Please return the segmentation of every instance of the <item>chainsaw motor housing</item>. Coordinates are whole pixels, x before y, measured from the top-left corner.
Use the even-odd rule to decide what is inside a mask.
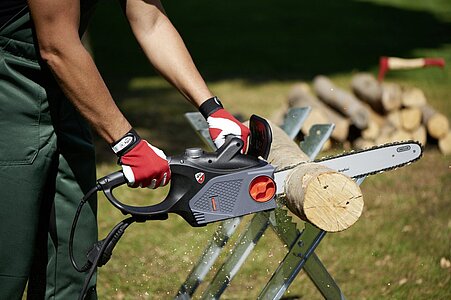
[[[187,149],[182,157],[171,158],[170,164],[172,175],[172,183],[175,188],[170,190],[168,199],[179,199],[169,210],[180,215],[193,226],[199,226],[209,223],[266,210],[275,209],[276,205],[274,198],[275,193],[274,172],[274,167],[261,160],[238,153],[230,158],[225,154],[241,150],[238,145],[243,141],[235,138],[225,146],[225,150],[220,148],[219,155],[204,153],[197,157],[197,154],[203,152],[198,148]]]

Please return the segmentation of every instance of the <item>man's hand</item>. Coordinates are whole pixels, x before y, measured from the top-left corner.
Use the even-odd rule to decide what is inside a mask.
[[[134,130],[130,130],[125,136],[111,146],[113,150],[119,157],[119,163],[122,167],[124,175],[131,187],[146,187],[154,189],[167,184],[170,180],[171,174],[168,162],[163,151],[153,146],[146,141],[141,139]]]
[[[201,105],[199,109],[208,122],[210,135],[213,141],[218,148],[224,144],[226,136],[231,135],[241,138],[244,143],[242,153],[247,153],[249,134],[250,136],[250,130],[223,108],[221,103],[217,97],[214,97],[207,100]]]

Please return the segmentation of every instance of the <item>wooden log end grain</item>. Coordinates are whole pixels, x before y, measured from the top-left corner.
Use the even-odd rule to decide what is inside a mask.
[[[354,148],[357,149],[365,149],[370,148],[376,145],[376,144],[373,140],[365,139],[361,137],[359,138],[357,138],[353,143]]]
[[[451,153],[451,130],[450,132],[438,141],[439,150],[445,155],[450,155]]]
[[[361,135],[363,139],[370,140],[375,140],[380,134],[380,127],[378,123],[372,120],[370,120],[367,128],[361,132]]]
[[[422,112],[420,108],[415,107],[411,107],[409,108],[405,108],[400,111],[401,123],[402,126],[405,130],[412,131],[416,129],[420,126],[422,119]]]
[[[427,102],[426,97],[424,93],[421,89],[414,87],[404,87],[402,90],[402,105],[405,107],[420,107],[426,104]]]
[[[415,130],[411,133],[412,137],[411,136],[412,140],[417,141],[423,145],[424,146],[426,145],[427,141],[427,132],[425,126],[421,125]]]
[[[400,85],[393,83],[386,82],[382,83],[382,104],[386,112],[391,111],[399,109],[401,106],[402,93],[402,89]]]
[[[284,187],[287,207],[297,216],[323,230],[331,232],[341,231],[346,229],[357,221],[361,214],[363,209],[363,200],[362,193],[359,187],[351,178],[318,164],[310,162],[308,156],[278,127],[272,124],[273,140],[269,156],[267,161],[278,169],[282,169],[295,166],[286,179]]]
[[[363,197],[360,188],[348,177],[342,174],[335,172],[320,165],[310,163],[309,166],[304,165],[295,168],[287,180],[286,192],[287,204],[288,208],[303,219],[328,232],[335,232],[342,231],[350,227],[358,220],[362,213],[363,209]]]
[[[427,129],[431,136],[437,139],[443,138],[447,135],[449,128],[449,122],[447,118],[443,114],[437,113],[430,118],[429,119],[427,123]]]
[[[402,129],[399,129],[393,133],[390,137],[390,142],[395,142],[406,141],[411,139],[411,133],[408,132]]]
[[[449,130],[449,122],[446,116],[437,111],[429,105],[425,105],[421,107],[423,120],[423,124],[425,124],[428,132],[430,136],[436,139],[440,139],[447,135]]]
[[[386,117],[390,124],[394,126],[396,128],[402,128],[401,119],[401,115],[400,110],[395,110],[386,115]]]

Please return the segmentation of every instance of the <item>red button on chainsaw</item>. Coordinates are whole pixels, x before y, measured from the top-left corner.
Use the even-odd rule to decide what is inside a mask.
[[[266,202],[270,200],[274,197],[276,190],[275,183],[273,179],[267,176],[259,176],[252,180],[252,181],[249,186],[249,193],[252,199],[257,202]]]

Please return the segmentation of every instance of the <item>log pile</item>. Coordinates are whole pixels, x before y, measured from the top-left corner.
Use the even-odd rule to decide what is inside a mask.
[[[429,104],[424,92],[417,87],[405,86],[391,82],[379,82],[373,75],[366,73],[358,73],[352,77],[349,89],[345,89],[336,85],[328,78],[324,76],[318,76],[314,78],[312,87],[305,83],[296,84],[288,95],[288,107],[301,107],[310,106],[312,110],[302,129],[303,134],[307,134],[312,124],[332,123],[336,126],[331,138],[335,141],[354,148],[366,148],[376,145],[398,141],[409,140],[419,141],[424,147],[427,143],[436,144],[443,154],[451,154],[451,132],[448,118]]]

